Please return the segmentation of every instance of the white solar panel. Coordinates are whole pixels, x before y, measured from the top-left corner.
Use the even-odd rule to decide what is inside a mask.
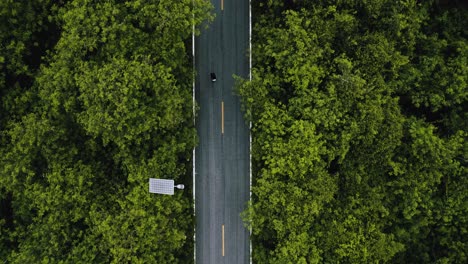
[[[154,193],[172,195],[174,194],[174,180],[149,178],[149,191],[150,193]]]

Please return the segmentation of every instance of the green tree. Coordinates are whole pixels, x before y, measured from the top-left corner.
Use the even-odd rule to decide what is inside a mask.
[[[24,5],[28,23],[12,37],[13,41],[35,41],[35,35],[28,32],[30,26],[37,27],[41,34],[57,36],[57,40],[41,47],[40,53],[25,46],[12,55],[19,65],[5,64],[12,69],[19,69],[31,81],[24,87],[27,92],[11,92],[10,78],[23,80],[11,70],[4,72],[8,89],[1,101],[9,113],[1,118],[0,177],[0,195],[2,207],[0,221],[1,258],[10,263],[144,263],[189,263],[193,261],[193,203],[191,193],[181,193],[169,198],[148,194],[148,178],[172,178],[190,184],[191,155],[195,140],[192,114],[192,65],[189,50],[193,27],[211,19],[210,4],[204,1],[156,1],[108,2],[76,0],[65,4],[61,2],[49,11],[42,1]],[[21,5],[6,1],[6,14],[13,14]],[[41,58],[34,67],[20,60],[29,56]],[[40,19],[44,19],[54,26],[42,26]],[[5,27],[15,27],[15,21],[10,19]],[[35,5],[40,12],[34,17]]]
[[[463,184],[466,180],[466,110],[466,62],[466,10],[463,6],[449,7],[429,1],[423,3],[409,1],[286,1],[262,1],[253,3],[254,22],[253,29],[253,81],[239,80],[239,91],[247,116],[252,123],[252,203],[246,213],[246,219],[252,228],[254,261],[261,263],[394,263],[465,262],[467,241],[457,234],[464,234],[467,210]]]

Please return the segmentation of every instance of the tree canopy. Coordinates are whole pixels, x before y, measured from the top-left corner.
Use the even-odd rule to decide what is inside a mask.
[[[380,1],[258,1],[253,3],[253,58],[252,81],[239,80],[239,91],[247,116],[252,123],[252,163],[253,171],[252,202],[244,216],[252,229],[253,257],[255,263],[465,263],[468,259],[467,221],[468,217],[467,121],[468,45],[468,10],[466,5],[444,1],[418,1],[414,0]]]
[[[256,263],[464,263],[468,260],[468,111],[468,6],[461,1],[374,0],[356,1],[253,1],[253,80],[239,80],[238,91],[248,118],[252,123],[252,201],[244,217],[252,229],[253,258]],[[0,1],[0,258],[8,263],[193,263],[193,214],[191,162],[196,136],[193,124],[191,34],[204,22],[213,19],[209,2],[201,0],[138,0],[132,1],[48,0]],[[147,182],[150,177],[176,179],[189,187],[172,197],[149,195]]]
[[[0,259],[12,263],[193,263],[193,205],[191,190],[176,193],[172,198],[148,194],[148,178],[171,178],[191,186],[191,154],[197,139],[193,124],[191,39],[193,27],[211,19],[210,4],[203,0],[165,1],[89,1],[85,0],[57,1],[1,1],[0,6],[0,38],[2,42],[0,53],[1,80],[0,153]]]

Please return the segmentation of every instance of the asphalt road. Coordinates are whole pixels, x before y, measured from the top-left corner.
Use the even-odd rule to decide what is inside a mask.
[[[249,197],[250,190],[249,163],[249,129],[241,111],[239,99],[233,92],[234,83],[233,74],[244,77],[248,77],[249,69],[249,0],[211,0],[215,8],[216,17],[212,24],[195,39],[195,64],[197,72],[195,87],[195,97],[199,108],[196,120],[196,126],[199,138],[199,144],[195,151],[195,197],[196,231],[196,264],[238,264],[249,263],[250,257],[249,231],[245,227],[240,216],[241,212],[245,210]],[[211,71],[215,73],[217,78],[217,82],[212,82],[210,76]]]

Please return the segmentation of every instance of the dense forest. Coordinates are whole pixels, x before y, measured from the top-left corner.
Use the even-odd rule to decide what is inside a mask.
[[[239,79],[238,89],[248,120],[252,122],[252,201],[244,216],[252,231],[253,261],[257,263],[468,263],[468,10],[464,1],[370,0],[252,1],[253,27],[253,65],[251,81]],[[197,143],[193,122],[192,89],[193,72],[191,53],[192,28],[213,19],[210,2],[203,0],[136,0],[132,1],[50,0],[11,1],[0,1],[0,261],[11,263],[193,263],[192,149]],[[173,196],[158,196],[147,193],[149,177],[175,179],[186,184],[186,190]]]
[[[191,190],[192,152],[196,142],[196,134],[193,123],[192,94],[193,74],[191,52],[192,26],[211,20],[211,5],[203,0],[170,0],[100,1],[78,0],[65,1],[41,0],[20,1],[2,0],[0,6],[0,263],[193,263],[193,202]],[[172,196],[159,196],[147,193],[149,177],[175,179],[188,185],[185,191]]]
[[[372,0],[308,1],[289,0],[285,1],[253,1],[253,58],[252,81],[239,80],[239,91],[247,116],[252,123],[252,161],[253,171],[252,202],[244,217],[252,229],[253,263],[468,263],[468,88],[468,8],[465,1]]]

